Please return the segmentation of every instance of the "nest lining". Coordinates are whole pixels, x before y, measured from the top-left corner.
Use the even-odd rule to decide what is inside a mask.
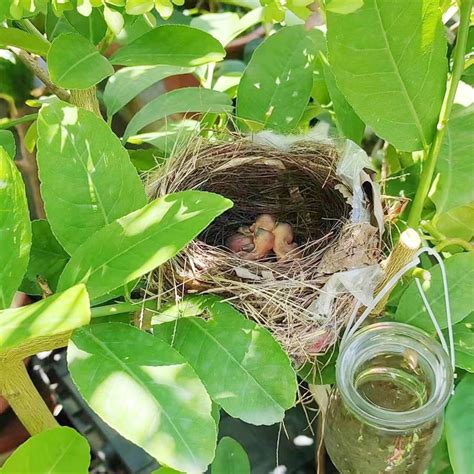
[[[334,146],[312,143],[299,143],[284,151],[256,144],[246,139],[235,139],[229,142],[211,143],[199,138],[181,152],[168,159],[165,165],[147,175],[148,194],[152,198],[187,189],[196,189],[213,192],[226,196],[234,202],[234,207],[219,217],[181,253],[162,267],[152,278],[152,289],[179,297],[184,293],[209,292],[222,295],[246,315],[269,329],[286,350],[296,361],[301,362],[318,353],[324,352],[337,338],[338,331],[352,310],[353,298],[344,293],[335,303],[330,318],[316,317],[311,306],[331,274],[357,266],[374,263],[378,257],[378,241],[375,228],[368,224],[354,225],[349,222],[350,208],[343,196],[336,188],[342,184],[335,171],[338,154]],[[251,224],[261,213],[270,213],[280,221],[291,223],[301,258],[289,257],[278,262],[274,256],[258,261],[245,260],[225,247],[224,241],[241,226]]]

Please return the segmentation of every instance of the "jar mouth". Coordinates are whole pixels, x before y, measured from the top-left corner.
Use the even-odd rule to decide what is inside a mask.
[[[346,405],[365,422],[380,429],[395,431],[417,427],[436,418],[446,405],[453,388],[453,373],[449,357],[440,344],[421,329],[403,323],[393,322],[371,324],[350,337],[340,352],[336,365],[336,380],[339,391]],[[407,390],[417,394],[419,407],[405,409],[390,409],[375,403],[361,394],[359,382],[364,376],[357,378],[363,367],[378,357],[384,357],[391,354],[395,357],[401,357],[407,354],[408,350],[426,377],[429,389],[416,391],[416,377],[401,377],[399,381]],[[386,376],[387,380],[397,383],[398,369],[391,369]],[[383,378],[383,370],[372,370],[376,378],[378,373]],[[382,393],[381,397],[390,396],[390,392],[386,394]]]

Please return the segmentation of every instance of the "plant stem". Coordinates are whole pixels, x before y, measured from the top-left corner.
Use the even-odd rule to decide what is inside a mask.
[[[460,23],[458,31],[456,43],[453,54],[453,66],[446,94],[441,109],[436,132],[434,140],[429,149],[423,168],[419,184],[410,212],[407,223],[409,227],[418,228],[420,222],[424,204],[429,192],[446,129],[446,126],[450,116],[458,84],[464,68],[464,56],[469,28],[470,16],[473,0],[461,0],[460,11]]]
[[[16,48],[8,48],[14,52],[23,63],[45,84],[47,88],[59,98],[64,101],[69,101],[69,93],[64,89],[55,85],[50,79],[46,71],[41,68],[38,64],[35,58],[26,52],[20,49]]]
[[[50,45],[51,44],[47,39],[34,25],[30,20],[26,19],[20,19],[22,20],[18,20],[18,24],[20,25],[28,32],[39,38],[42,42],[46,42]]]
[[[0,120],[0,130],[12,128],[22,123],[34,121],[38,116],[37,112],[33,114],[28,114],[18,118],[14,119],[8,119],[4,120],[4,119]]]
[[[57,422],[29,377],[23,360],[16,360],[6,364],[1,364],[0,385],[0,391],[2,395],[8,402],[23,425],[32,436],[42,431],[60,426]]]
[[[102,118],[100,111],[99,103],[97,98],[96,91],[96,87],[94,86],[87,89],[71,90],[71,94],[70,101],[73,104],[93,112],[98,116]]]
[[[462,239],[458,238],[449,238],[442,241],[434,247],[437,252],[441,252],[445,247],[452,245],[459,246],[463,248],[465,250],[469,252],[473,252],[474,250],[474,246],[468,242]]]

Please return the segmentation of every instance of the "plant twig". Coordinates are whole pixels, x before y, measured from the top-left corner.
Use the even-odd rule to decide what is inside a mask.
[[[32,382],[24,364],[24,359],[39,352],[47,350],[53,350],[66,345],[72,332],[68,331],[54,336],[43,336],[25,342],[15,347],[0,352],[0,393],[8,402],[19,419],[32,436],[44,430],[57,427],[58,424]]]
[[[33,114],[27,114],[18,118],[14,119],[1,119],[0,122],[0,130],[5,129],[7,129],[15,127],[20,124],[33,121],[37,119],[38,115],[39,114],[35,113]]]
[[[30,20],[26,19],[22,19],[17,21],[17,23],[23,27],[23,29],[37,37],[43,42],[48,43],[49,45],[51,44],[47,39],[35,26]]]
[[[38,64],[35,58],[28,53],[20,49],[16,48],[10,48],[27,67],[44,83],[47,88],[59,98],[64,101],[68,101],[70,96],[67,90],[57,86],[51,81],[46,71],[41,68]]]
[[[473,252],[474,250],[474,246],[468,242],[460,238],[449,238],[442,241],[434,247],[437,252],[441,252],[445,247],[452,245],[460,246],[461,247],[465,250],[469,252]]]
[[[0,364],[0,391],[2,395],[7,401],[23,425],[32,436],[42,431],[60,426],[57,422],[31,380],[25,366],[23,360],[17,360],[7,363]]]
[[[407,223],[409,227],[418,228],[420,222],[425,201],[430,189],[438,157],[440,153],[442,144],[446,129],[446,126],[450,116],[458,84],[464,69],[464,56],[469,29],[470,17],[473,0],[461,0],[460,5],[460,23],[456,43],[453,54],[453,66],[446,93],[441,110],[434,140],[429,149],[423,168],[419,184],[409,215]]]

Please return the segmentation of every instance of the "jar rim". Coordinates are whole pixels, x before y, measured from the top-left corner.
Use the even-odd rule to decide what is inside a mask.
[[[340,352],[336,365],[336,378],[337,386],[346,405],[357,415],[367,423],[378,428],[393,431],[401,431],[419,426],[437,417],[444,408],[453,390],[453,381],[454,377],[449,357],[441,345],[424,331],[416,327],[404,323],[392,322],[384,322],[370,325],[358,331],[350,337]],[[387,342],[389,338],[392,344],[398,344],[395,338],[399,338],[400,348],[407,347],[402,344],[410,341],[412,349],[429,364],[433,372],[433,388],[427,401],[421,406],[412,410],[404,411],[392,411],[373,404],[361,396],[354,384],[354,376],[357,370],[365,360],[362,356],[370,348],[370,355],[377,355],[376,348],[380,345],[380,353],[387,354]]]

